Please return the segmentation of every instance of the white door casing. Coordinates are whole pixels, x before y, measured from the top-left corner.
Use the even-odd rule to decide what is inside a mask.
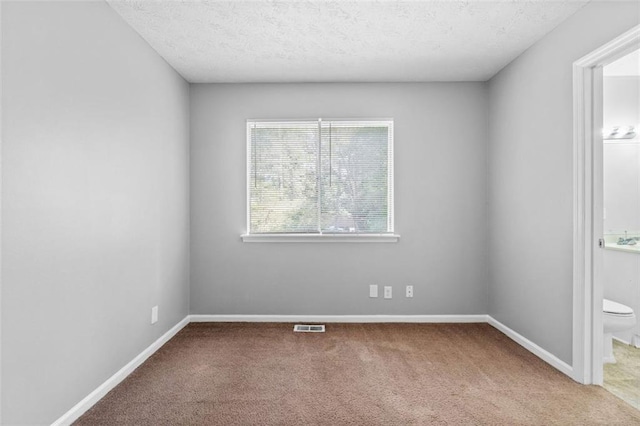
[[[603,353],[602,311],[603,286],[601,281],[602,271],[602,253],[598,242],[603,233],[603,150],[601,129],[603,124],[603,84],[602,67],[635,50],[640,48],[640,25],[630,30],[575,62],[573,68],[574,125],[573,194],[573,237],[573,379],[581,383],[602,385],[603,377],[602,359]]]

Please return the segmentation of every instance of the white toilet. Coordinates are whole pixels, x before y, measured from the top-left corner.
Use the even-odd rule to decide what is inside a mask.
[[[625,305],[607,299],[603,299],[603,318],[604,340],[604,346],[603,363],[615,363],[616,361],[613,352],[612,333],[623,331],[633,328],[636,324],[636,318],[633,309]]]

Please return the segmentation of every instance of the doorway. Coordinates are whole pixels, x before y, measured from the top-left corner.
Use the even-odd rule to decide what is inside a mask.
[[[603,161],[603,67],[640,48],[640,26],[638,26],[575,62],[573,68],[574,95],[574,189],[573,290],[574,298],[573,323],[573,378],[580,383],[603,385],[603,379],[603,266],[604,230]]]
[[[637,320],[640,309],[640,66],[640,50],[636,50],[603,67],[603,230],[602,270],[604,347],[603,360],[603,387],[640,410],[640,326]]]

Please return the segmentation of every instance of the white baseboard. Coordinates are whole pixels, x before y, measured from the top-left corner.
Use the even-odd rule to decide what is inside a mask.
[[[490,316],[488,316],[488,323],[503,333],[526,349],[566,375],[573,378],[573,367],[561,360],[557,357],[521,335]]]
[[[636,335],[633,335],[631,341],[627,341],[614,335],[612,336],[614,341],[615,340],[626,345],[633,346],[636,348],[640,348],[640,336]]]
[[[631,345],[633,344],[629,342],[614,335],[613,334],[612,339],[617,341],[623,344],[627,345]]]
[[[190,315],[190,322],[282,322],[291,323],[295,322],[324,323],[485,323],[489,320],[487,315]]]
[[[121,382],[139,366],[189,323],[189,316],[187,316],[173,327],[117,372],[63,415],[52,424],[52,426],[65,426],[71,424],[87,411],[110,391]]]

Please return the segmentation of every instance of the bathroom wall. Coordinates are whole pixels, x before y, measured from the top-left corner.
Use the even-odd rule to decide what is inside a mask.
[[[603,271],[604,297],[631,307],[640,319],[640,253],[626,252],[614,250],[603,250],[603,260],[604,266]],[[637,323],[634,329],[627,331],[615,333],[615,337],[627,343],[632,343],[640,347],[640,324]]]
[[[104,2],[3,2],[2,7],[2,258],[2,425],[50,425],[188,314],[188,155],[189,119],[188,84]],[[159,304],[159,323],[150,324],[151,307]]]
[[[605,234],[618,234],[627,231],[635,233],[640,232],[640,82],[640,76],[604,76],[604,95],[604,130],[621,125],[631,125],[636,126],[636,135],[634,139],[626,140],[604,140],[604,203],[605,209],[604,228]]]
[[[604,88],[604,128],[608,129],[615,126],[626,125],[635,125],[638,133],[632,140],[604,140],[604,204],[605,208],[604,227],[605,234],[616,234],[614,240],[626,230],[631,235],[640,235],[640,127],[640,75],[625,75],[607,76],[609,67],[605,67]],[[603,273],[604,297],[630,306],[636,313],[640,313],[640,252],[625,252],[614,250],[603,250]],[[640,323],[632,330],[616,333],[615,337],[625,342],[640,345]]]

